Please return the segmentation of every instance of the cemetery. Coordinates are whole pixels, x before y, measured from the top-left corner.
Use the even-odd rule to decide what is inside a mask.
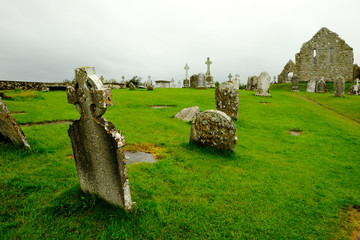
[[[247,90],[239,90],[231,77],[216,88],[212,87],[210,71],[195,75],[193,84],[187,73],[189,66],[185,65],[187,85],[182,88],[156,87],[151,92],[144,88],[107,88],[99,79],[92,67],[76,68],[74,80],[66,91],[4,90],[2,96],[0,122],[11,126],[20,138],[14,141],[4,138],[0,142],[1,205],[0,210],[2,239],[45,239],[49,238],[70,239],[100,238],[105,239],[279,239],[346,239],[356,235],[359,228],[360,182],[359,166],[360,112],[358,81],[346,83],[341,76],[334,82],[319,81],[310,85],[294,75],[291,83],[270,84],[271,77],[265,72],[249,78]],[[149,75],[143,86],[154,86]]]

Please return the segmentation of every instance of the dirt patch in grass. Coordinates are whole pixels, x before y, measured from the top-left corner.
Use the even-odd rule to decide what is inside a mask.
[[[298,136],[302,134],[302,130],[301,130],[291,129],[293,130],[289,130],[289,134],[294,136]]]
[[[14,112],[10,112],[13,114],[28,114],[24,111],[12,111]]]
[[[258,102],[261,104],[268,105],[266,104],[271,104],[271,102]]]
[[[20,124],[21,127],[27,127],[35,125],[52,125],[65,124],[69,124],[73,122],[74,121],[64,120],[60,120],[58,121],[52,121],[42,122],[28,123],[24,124]]]
[[[161,147],[154,144],[150,144],[136,143],[138,144],[133,144],[125,145],[124,150],[132,153],[139,152],[151,153],[152,154],[154,158],[158,160],[163,158],[164,156],[164,148]]]
[[[157,109],[158,108],[170,108],[175,106],[169,105],[150,105],[149,107]]]
[[[360,208],[355,206],[353,206],[344,209],[341,216],[341,230],[342,232],[351,233],[350,238],[351,240],[355,240],[360,239]],[[334,239],[339,239],[335,237]]]

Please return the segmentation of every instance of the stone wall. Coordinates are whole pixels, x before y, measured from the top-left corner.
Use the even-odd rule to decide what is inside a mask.
[[[345,78],[346,82],[350,82],[353,81],[353,49],[335,33],[325,28],[321,28],[314,36],[312,39],[302,45],[300,52],[296,54],[296,65],[295,63],[296,70],[295,74],[299,77],[300,81],[308,81],[312,79],[320,80],[323,76],[326,82],[333,82],[337,76],[341,76]]]
[[[287,64],[285,66],[283,70],[280,74],[279,76],[278,74],[278,83],[284,83],[289,82],[288,74],[292,72],[295,73],[296,68],[295,67],[295,63],[291,60],[289,60]]]
[[[12,81],[0,80],[0,90],[12,90],[16,89],[25,90],[42,90],[46,89],[50,86],[66,86],[66,84],[60,83],[54,83],[38,82],[34,82],[16,81]]]

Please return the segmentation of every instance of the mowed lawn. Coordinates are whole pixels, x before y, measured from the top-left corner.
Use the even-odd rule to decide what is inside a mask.
[[[70,140],[67,134],[69,124],[49,125],[35,125],[22,128],[33,150],[25,150],[8,143],[0,143],[0,239],[206,239],[349,239],[358,225],[357,209],[360,203],[360,123],[360,96],[333,97],[332,93],[320,94],[303,92],[291,93],[289,83],[272,87],[271,98],[253,96],[255,92],[239,90],[239,119],[236,123],[238,142],[234,153],[224,153],[202,148],[189,144],[191,123],[172,118],[176,113],[186,107],[199,106],[200,110],[215,109],[215,90],[175,89],[134,90],[112,90],[114,104],[103,116],[117,127],[126,138],[127,149],[142,149],[155,153],[159,160],[156,164],[142,163],[128,166],[128,170],[132,199],[135,203],[133,211],[129,213],[108,204],[95,196],[84,194],[80,189]],[[25,111],[26,114],[13,113],[19,123],[41,122],[76,119],[80,116],[73,105],[67,104],[66,92],[34,92],[23,94],[10,91],[6,95],[14,96],[15,100],[4,100],[11,112]],[[174,107],[153,109],[150,105],[170,105]],[[302,135],[292,136],[288,130],[300,130]],[[323,107],[303,98],[319,102]]]

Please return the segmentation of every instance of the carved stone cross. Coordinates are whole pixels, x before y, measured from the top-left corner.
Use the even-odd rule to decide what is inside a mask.
[[[184,68],[185,70],[185,79],[188,79],[188,73],[189,67],[187,63]]]
[[[210,57],[207,57],[207,61],[204,63],[207,65],[207,69],[206,76],[210,76],[211,75],[210,72],[210,66],[212,63],[209,58]]]
[[[230,82],[232,79],[231,80],[232,76],[230,72],[228,76],[229,80]]]

